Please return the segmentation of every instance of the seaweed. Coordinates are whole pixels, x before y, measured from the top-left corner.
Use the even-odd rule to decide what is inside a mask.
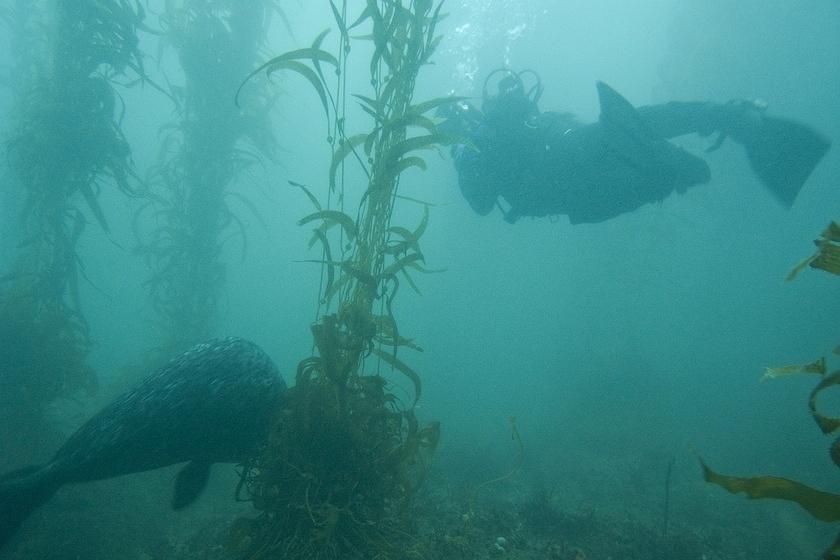
[[[123,0],[55,0],[43,4],[17,3],[8,13],[18,35],[16,51],[26,54],[15,69],[17,87],[6,148],[11,180],[7,183],[23,206],[18,223],[18,252],[0,292],[0,324],[4,325],[1,342],[8,351],[0,369],[4,411],[13,415],[24,414],[41,425],[47,407],[56,399],[70,396],[93,385],[95,377],[86,360],[92,342],[77,288],[86,273],[77,246],[91,217],[106,234],[109,230],[107,216],[98,202],[101,191],[112,187],[133,196],[138,188],[130,156],[130,148],[121,131],[119,97],[114,87],[118,79],[129,76],[145,79],[136,33],[144,15],[140,6]]]
[[[799,505],[813,517],[822,521],[835,523],[840,521],[840,495],[819,490],[790,479],[773,476],[740,477],[720,474],[712,470],[701,458],[700,462],[705,480],[719,486],[732,493],[744,493],[749,499],[775,499],[793,502]],[[840,428],[840,417],[825,415],[818,410],[817,403],[818,396],[823,390],[840,384],[840,370],[828,373],[826,358],[822,357],[808,364],[767,368],[762,380],[783,377],[798,374],[817,374],[822,378],[811,392],[808,402],[808,408],[820,430],[826,435],[835,434]],[[832,221],[815,243],[819,249],[816,253],[799,263],[788,276],[786,280],[792,280],[807,266],[840,275],[840,226]],[[840,560],[840,534],[837,539],[823,554],[823,560]],[[840,436],[830,446],[830,458],[840,468]]]
[[[228,199],[234,199],[261,220],[255,205],[240,193],[230,191],[236,180],[251,167],[273,157],[276,151],[275,138],[269,126],[269,115],[276,98],[261,88],[249,88],[240,107],[233,103],[235,89],[241,75],[258,63],[271,15],[280,11],[274,2],[262,0],[243,2],[211,0],[177,0],[168,3],[160,18],[163,44],[173,47],[184,74],[183,86],[170,86],[169,94],[179,118],[162,130],[164,139],[158,165],[152,169],[147,204],[140,210],[136,219],[140,253],[146,257],[151,273],[145,284],[159,320],[164,340],[160,355],[171,354],[212,335],[225,274],[221,254],[228,230],[241,237],[243,259],[247,248],[247,232],[243,221],[232,209]],[[141,218],[152,216],[151,227]]]
[[[300,225],[314,227],[309,246],[320,247],[322,271],[317,318],[311,329],[316,354],[299,362],[295,384],[282,405],[267,448],[244,468],[241,487],[261,514],[240,535],[234,550],[245,558],[392,558],[406,556],[414,545],[410,512],[411,500],[423,481],[440,433],[437,422],[422,427],[413,410],[421,394],[421,377],[398,352],[401,347],[419,351],[421,347],[401,334],[393,309],[401,277],[416,289],[408,270],[423,272],[425,259],[419,243],[429,221],[429,205],[424,203],[420,224],[413,229],[391,224],[402,174],[411,167],[426,168],[419,150],[436,149],[454,139],[437,133],[434,122],[422,115],[444,101],[412,104],[415,81],[440,40],[435,33],[442,4],[429,1],[367,0],[363,12],[353,20],[347,17],[347,2],[329,3],[340,33],[336,55],[323,48],[328,32],[320,33],[309,47],[282,54],[270,60],[246,77],[239,92],[260,74],[288,71],[303,77],[313,87],[325,111],[332,154],[328,169],[326,204],[302,183],[290,182],[309,198],[316,210],[299,221]],[[346,133],[347,60],[356,41],[374,42],[369,66],[372,94],[354,96],[373,121],[372,129],[360,134]],[[381,371],[383,364],[410,380],[415,392],[410,403],[402,403]],[[356,164],[368,182],[359,192],[346,186],[344,167]],[[371,33],[357,38],[350,30],[369,25]],[[359,198],[354,211],[349,211],[351,195]],[[419,127],[425,134],[413,135],[409,132]],[[328,74],[337,78],[334,87],[327,79]],[[338,209],[330,205],[335,197],[340,203]]]
[[[808,265],[812,268],[821,269],[836,275],[840,275],[840,225],[836,222],[832,221],[821,234],[819,238],[813,242],[817,247],[817,251],[812,255],[808,257],[795,266],[788,275],[786,279],[788,281],[795,279],[802,270]]]

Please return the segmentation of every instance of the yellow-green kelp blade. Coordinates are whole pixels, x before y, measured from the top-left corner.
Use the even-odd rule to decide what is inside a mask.
[[[738,477],[723,475],[715,472],[700,459],[705,480],[721,487],[732,493],[744,492],[749,499],[778,499],[794,502],[798,504],[814,517],[822,521],[829,522],[840,521],[840,495],[824,492],[785,478],[770,476],[746,477]]]

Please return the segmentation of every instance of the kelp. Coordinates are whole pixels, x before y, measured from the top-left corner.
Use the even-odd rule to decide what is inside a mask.
[[[0,363],[0,382],[5,412],[41,418],[52,401],[90,387],[94,375],[85,360],[92,345],[77,286],[86,273],[76,248],[90,220],[108,233],[108,219],[99,202],[101,192],[112,187],[132,196],[139,190],[127,143],[120,128],[122,108],[114,86],[119,79],[145,80],[136,32],[144,16],[141,5],[123,0],[53,0],[43,3],[18,4],[11,14],[15,32],[31,34],[17,43],[19,53],[25,44],[26,54],[15,71],[17,87],[6,145],[10,174],[9,187],[18,190],[13,198],[23,202],[18,225],[18,252],[10,270],[1,274],[10,280],[0,287],[0,325],[14,325],[14,333],[5,332],[3,343],[7,358]]]
[[[790,365],[765,368],[765,372],[760,381],[799,374],[813,374],[824,375],[826,372],[826,359],[823,357],[815,361],[807,364]]]
[[[819,490],[790,479],[773,476],[740,477],[721,474],[712,470],[701,458],[700,462],[705,480],[719,486],[732,493],[744,493],[749,499],[778,499],[798,504],[817,520],[833,523],[840,522],[840,495]],[[779,378],[803,373],[821,375],[821,380],[810,393],[808,403],[809,412],[824,435],[831,435],[840,431],[840,416],[826,415],[818,410],[817,403],[819,394],[825,390],[840,384],[840,369],[827,374],[827,358],[822,357],[807,364],[767,368],[762,380]],[[840,275],[840,226],[832,221],[815,242],[818,248],[817,253],[798,264],[786,279],[791,281],[806,265]],[[840,534],[837,539],[823,554],[823,560],[840,560]],[[835,465],[840,467],[840,436],[831,445],[829,454]]]
[[[433,121],[424,114],[445,101],[413,104],[414,85],[422,66],[427,64],[439,39],[434,30],[442,7],[429,1],[367,0],[360,16],[347,18],[347,2],[329,2],[338,30],[336,55],[325,49],[326,31],[317,36],[310,46],[272,58],[245,78],[239,92],[258,76],[282,71],[300,75],[312,86],[327,116],[328,138],[332,150],[324,199],[317,197],[309,186],[289,181],[309,199],[315,210],[298,221],[314,230],[308,246],[320,249],[322,258],[310,260],[323,266],[317,319],[311,328],[316,353],[300,362],[295,383],[281,409],[268,446],[245,470],[241,484],[261,514],[244,533],[236,552],[251,560],[267,558],[395,558],[411,539],[408,513],[412,496],[422,481],[440,434],[436,422],[421,428],[413,409],[422,392],[421,377],[397,351],[402,348],[422,350],[413,340],[401,334],[393,309],[401,278],[417,289],[407,271],[425,271],[421,240],[429,221],[429,204],[424,204],[419,224],[412,229],[390,223],[402,175],[407,169],[427,167],[419,152],[437,148],[453,139],[437,132]],[[366,133],[348,134],[345,112],[347,59],[356,41],[372,41],[374,48],[369,65],[372,93],[353,95],[373,123]],[[380,371],[383,366],[408,380],[412,388],[407,403],[398,398]],[[345,183],[345,166],[356,166],[367,185],[352,192]],[[365,26],[371,30],[357,38],[355,30]],[[339,208],[330,206],[335,197],[341,204]],[[354,195],[359,199],[355,208],[350,201]]]
[[[808,265],[812,268],[821,269],[836,275],[840,275],[840,225],[836,222],[832,221],[821,234],[819,238],[813,242],[817,247],[817,251],[796,265],[787,276],[786,280],[790,281],[796,278],[801,271]]]
[[[722,487],[732,493],[744,492],[749,499],[776,499],[790,501],[797,503],[805,509],[812,516],[825,522],[835,522],[840,521],[840,495],[833,494],[817,490],[792,480],[775,476],[741,477],[722,475],[714,471],[701,461],[705,480]]]
[[[242,194],[229,191],[237,178],[252,166],[272,158],[276,151],[276,141],[270,126],[269,113],[277,97],[262,88],[252,88],[242,93],[239,105],[234,105],[234,95],[241,76],[259,63],[271,14],[280,12],[274,2],[262,0],[239,2],[228,0],[175,0],[168,2],[160,18],[162,44],[171,46],[184,73],[184,84],[169,89],[179,119],[161,130],[164,139],[158,165],[151,171],[149,202],[137,215],[138,252],[145,256],[151,271],[146,286],[159,321],[164,341],[159,353],[170,354],[213,335],[225,272],[221,254],[226,238],[241,236],[243,259],[248,247],[244,221],[232,209],[228,199],[234,199],[261,221],[257,207]]]

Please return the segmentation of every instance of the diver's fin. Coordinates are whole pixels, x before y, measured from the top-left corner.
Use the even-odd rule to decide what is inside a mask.
[[[792,206],[800,190],[811,173],[830,147],[830,141],[806,125],[789,120],[764,116],[757,132],[744,139],[743,143],[752,169],[762,182],[778,201],[788,208]]]
[[[173,509],[178,510],[187,506],[197,499],[206,486],[209,478],[211,463],[207,462],[191,461],[183,468],[178,472],[175,483],[175,489],[172,502]]]
[[[653,142],[660,139],[650,130],[634,107],[622,96],[612,88],[603,82],[598,81],[596,85],[598,93],[601,113],[599,118],[599,122],[604,130],[604,139],[616,152],[631,159],[633,163],[642,166],[649,166],[656,160]]]
[[[644,172],[659,176],[666,172],[669,176],[668,180],[679,190],[695,184],[708,182],[711,175],[709,168],[704,160],[685,151],[655,133],[632,104],[607,84],[599,81],[597,85],[601,111],[599,122],[603,130],[604,141],[612,150],[635,168]]]
[[[29,516],[32,512],[51,498],[62,484],[49,467],[27,467],[7,474],[0,478],[0,550],[9,541],[20,526]]]

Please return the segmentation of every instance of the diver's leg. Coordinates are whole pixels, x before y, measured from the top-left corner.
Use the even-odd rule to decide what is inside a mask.
[[[723,104],[696,102],[676,102],[641,107],[636,110],[654,134],[667,138],[693,133],[708,135],[715,132],[721,133],[720,139],[711,149],[717,148],[725,137],[729,137],[744,146],[751,166],[756,174],[780,202],[788,207],[792,205],[799,191],[810,174],[828,150],[831,141],[806,125],[793,121],[766,115],[762,104],[746,100],[738,100]]]
[[[725,132],[729,134],[733,134],[744,126],[743,120],[747,117],[747,111],[743,104],[750,102],[722,104],[707,102],[670,102],[663,104],[644,106],[637,108],[638,113],[655,134],[665,138],[671,138],[694,133],[706,136],[716,132]],[[757,107],[753,105],[754,110],[758,111]]]

